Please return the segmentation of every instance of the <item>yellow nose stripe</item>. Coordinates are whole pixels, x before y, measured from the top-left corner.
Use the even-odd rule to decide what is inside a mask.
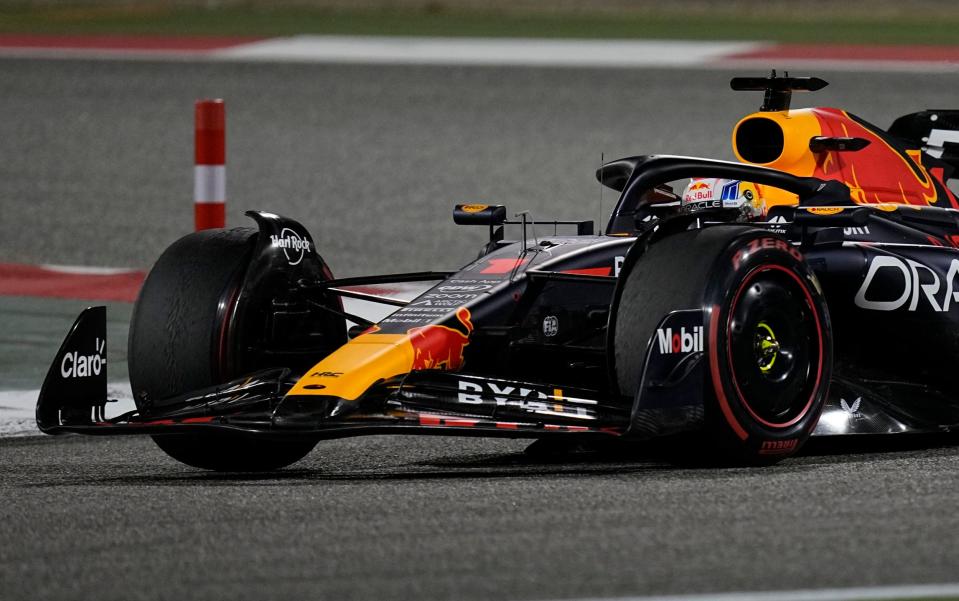
[[[316,395],[333,396],[348,400],[356,400],[377,381],[408,372],[414,360],[414,350],[405,334],[381,334],[371,333],[357,337],[318,363],[301,378],[288,394],[293,395]]]

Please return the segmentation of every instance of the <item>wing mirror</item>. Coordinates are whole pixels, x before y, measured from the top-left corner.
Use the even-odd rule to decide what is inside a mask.
[[[453,218],[455,223],[459,225],[486,225],[493,226],[502,225],[506,220],[507,214],[505,205],[463,204],[457,204],[454,208]]]

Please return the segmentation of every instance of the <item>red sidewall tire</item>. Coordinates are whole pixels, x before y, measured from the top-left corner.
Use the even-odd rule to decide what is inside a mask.
[[[708,393],[715,402],[707,404],[707,425],[725,448],[756,461],[772,461],[797,452],[815,429],[827,397],[832,365],[832,338],[828,310],[817,280],[798,250],[782,237],[762,230],[750,230],[735,238],[714,263],[704,299],[707,312]]]

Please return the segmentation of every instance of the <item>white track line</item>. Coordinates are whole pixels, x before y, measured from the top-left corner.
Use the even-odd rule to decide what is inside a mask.
[[[599,67],[680,66],[701,65],[734,54],[756,51],[768,45],[760,42],[712,42],[653,40],[577,40],[410,37],[370,37],[301,35],[260,41],[215,51],[210,54],[218,59],[382,64],[534,66]]]
[[[566,599],[562,601],[866,601],[955,598],[959,596],[959,582],[945,584],[915,585],[902,585],[866,587],[817,589],[782,591],[744,592],[713,594],[588,598]]]
[[[48,271],[67,274],[90,275],[117,275],[131,273],[136,273],[141,270],[129,268],[103,267],[85,266],[42,264],[38,266]]]
[[[959,62],[923,61],[817,59],[741,56],[777,47],[776,43],[756,41],[608,40],[545,39],[525,38],[468,38],[301,35],[268,39],[212,50],[24,47],[0,46],[0,58],[45,58],[86,60],[272,62],[392,65],[618,68],[745,69],[766,70],[770,68],[839,71],[868,71],[942,73],[959,73]]]

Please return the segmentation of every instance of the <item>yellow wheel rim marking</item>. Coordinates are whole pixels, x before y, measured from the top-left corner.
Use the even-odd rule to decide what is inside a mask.
[[[757,342],[756,346],[760,356],[759,361],[759,367],[762,372],[766,373],[770,371],[774,365],[779,353],[780,346],[772,329],[766,322],[759,322],[757,325]]]

